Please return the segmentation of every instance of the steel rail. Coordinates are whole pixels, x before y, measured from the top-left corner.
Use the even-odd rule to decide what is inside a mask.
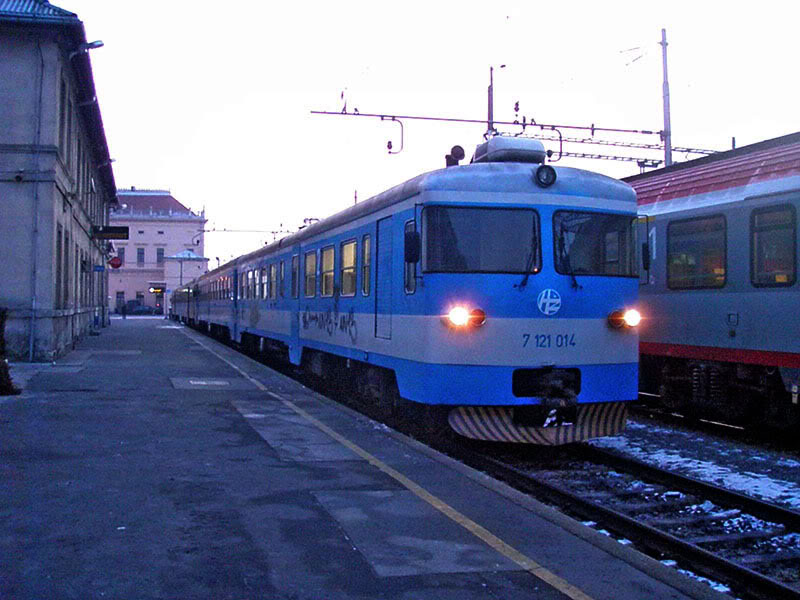
[[[554,485],[508,464],[480,453],[461,448],[454,451],[454,457],[505,481],[520,490],[537,497],[543,497],[585,518],[593,520],[631,540],[640,547],[655,553],[676,558],[694,571],[712,579],[721,581],[742,595],[759,600],[800,600],[800,592],[777,581],[653,527],[639,522],[624,514],[581,497],[560,486]]]

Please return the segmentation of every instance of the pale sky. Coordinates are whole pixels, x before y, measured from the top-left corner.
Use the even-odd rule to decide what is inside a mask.
[[[88,40],[103,40],[105,47],[91,51],[96,86],[118,187],[169,189],[180,202],[197,211],[205,208],[209,229],[295,231],[306,217],[324,218],[352,204],[356,190],[361,201],[420,173],[444,167],[444,156],[455,143],[465,147],[468,161],[486,126],[405,121],[404,151],[389,156],[386,141],[400,148],[400,126],[377,119],[310,115],[310,110],[342,110],[344,90],[348,109],[368,113],[485,119],[490,64],[495,68],[495,120],[514,120],[514,101],[520,102],[520,114],[542,123],[660,131],[663,127],[661,29],[667,29],[673,146],[730,150],[732,136],[740,146],[799,131],[800,80],[797,76],[799,3],[766,1],[740,6],[727,2],[457,2],[216,2],[172,0],[51,0],[55,5],[76,13],[85,24]],[[206,233],[206,253],[212,266],[273,240],[273,233]],[[558,163],[621,177],[639,172],[637,164],[564,158]],[[639,150],[567,144],[567,151],[663,158],[662,153]],[[595,134],[595,138],[657,144],[658,136]],[[584,133],[562,130],[563,136],[582,137]],[[698,157],[673,154],[676,162]]]

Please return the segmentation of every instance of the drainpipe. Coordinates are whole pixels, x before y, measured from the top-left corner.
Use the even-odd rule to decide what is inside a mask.
[[[40,146],[41,142],[42,107],[44,68],[44,59],[40,43],[37,39],[37,48],[40,60],[40,76],[36,115],[36,136],[34,142],[34,151],[33,158],[34,166],[33,171],[36,175],[33,180],[33,216],[32,241],[31,294],[30,325],[29,350],[29,361],[33,363],[35,355],[37,296],[38,250],[39,226],[39,189],[38,182]]]

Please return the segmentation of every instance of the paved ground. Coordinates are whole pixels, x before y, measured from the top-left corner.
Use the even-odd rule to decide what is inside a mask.
[[[677,576],[674,572],[479,475],[402,439],[368,420],[332,406],[298,384],[165,320],[128,318],[83,341],[75,352],[53,365],[13,365],[12,378],[26,389],[21,396],[0,398],[0,594],[0,598],[281,598],[298,600],[324,598],[470,599],[474,598],[607,599],[717,597],[703,586]]]

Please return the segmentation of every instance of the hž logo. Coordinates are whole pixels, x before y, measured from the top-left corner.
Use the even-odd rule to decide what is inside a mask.
[[[559,294],[556,290],[548,288],[544,290],[538,295],[537,302],[538,309],[546,316],[551,316],[557,313],[561,306],[561,298]]]

